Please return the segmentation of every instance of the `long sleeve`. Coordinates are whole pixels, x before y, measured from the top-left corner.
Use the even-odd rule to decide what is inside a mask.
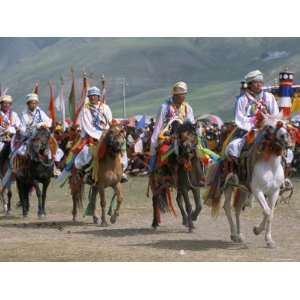
[[[186,120],[190,121],[191,123],[195,123],[194,115],[192,107],[189,105],[188,106],[186,118]]]
[[[237,101],[236,105],[235,116],[235,122],[238,127],[244,130],[249,131],[254,127],[254,117],[248,117],[246,111],[246,106],[243,102],[244,98],[239,98]]]
[[[278,104],[273,94],[269,94],[270,96],[270,105],[269,110],[271,115],[275,116],[279,114],[279,109]]]
[[[158,138],[163,126],[163,121],[165,117],[166,111],[165,104],[162,104],[157,114],[156,121],[151,139],[150,154],[153,155],[156,153],[156,149],[158,142]]]
[[[40,110],[42,122],[48,127],[50,128],[52,125],[52,119],[48,117],[48,116],[44,111]]]
[[[109,123],[110,125],[111,123],[113,118],[112,116],[112,112],[109,106],[105,104],[103,105],[105,105],[104,108],[104,112],[107,119]]]

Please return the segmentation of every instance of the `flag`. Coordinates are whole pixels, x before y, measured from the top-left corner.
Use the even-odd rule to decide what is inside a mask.
[[[298,94],[296,94],[294,95],[292,101],[293,99],[292,105],[291,112],[294,113],[299,111],[300,109],[300,95]]]
[[[52,120],[52,127],[54,128],[56,124],[56,118],[55,103],[53,87],[52,83],[49,81],[50,96],[48,109],[50,116]]]
[[[39,84],[40,83],[36,82],[33,87],[32,92],[33,93],[37,94],[38,96],[39,94]]]
[[[101,88],[100,91],[101,89],[101,99],[103,102],[104,103],[108,102],[107,101],[107,92],[106,81],[104,75],[103,73],[100,84]]]
[[[83,85],[81,93],[80,103],[78,108],[76,109],[74,118],[74,122],[75,124],[77,120],[80,112],[85,103],[86,97],[87,97],[87,93],[89,85],[87,77],[85,73],[83,75]]]
[[[69,105],[69,114],[70,118],[73,122],[73,124],[75,119],[76,105],[76,90],[74,74],[73,70],[71,70],[72,74],[72,84],[71,89],[68,100],[69,100],[68,107]]]
[[[136,126],[137,129],[144,129],[145,127],[146,120],[146,116],[144,114],[143,116],[138,122]]]
[[[66,122],[65,105],[64,87],[64,81],[61,77],[61,87],[60,92],[55,101],[55,106],[56,110],[60,112],[61,113],[61,117],[63,129],[65,132],[66,126]]]

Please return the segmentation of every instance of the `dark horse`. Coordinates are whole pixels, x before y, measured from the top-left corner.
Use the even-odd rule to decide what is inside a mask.
[[[46,214],[45,207],[47,189],[48,189],[53,172],[54,161],[48,157],[50,150],[49,143],[50,133],[49,129],[43,127],[36,130],[36,133],[30,140],[28,144],[28,151],[25,158],[16,157],[15,159],[20,159],[22,162],[16,172],[16,180],[20,201],[23,211],[23,216],[26,217],[29,211],[29,196],[31,188],[35,188],[38,201],[38,216],[43,218]],[[39,186],[40,182],[42,185],[42,191]]]
[[[190,233],[194,228],[193,222],[197,219],[202,207],[201,203],[200,194],[201,179],[203,178],[203,170],[202,165],[196,154],[197,136],[195,126],[189,123],[180,124],[175,120],[170,126],[169,135],[171,136],[163,143],[169,147],[177,148],[167,159],[165,163],[159,164],[160,158],[158,158],[158,163],[156,169],[150,176],[149,181],[149,185],[152,191],[153,217],[152,227],[155,229],[160,225],[160,213],[170,210],[175,213],[172,203],[170,189],[173,187],[177,189],[177,195],[176,200],[181,212],[183,225],[187,226]],[[188,192],[192,191],[195,202],[195,210],[193,211]],[[185,204],[185,210],[183,205],[182,198]]]
[[[4,142],[4,146],[0,154],[0,175],[1,183],[9,167],[9,157],[11,150],[10,143],[10,139]],[[0,197],[2,201],[5,215],[9,215],[11,211],[11,203],[12,193],[11,188],[9,185],[6,189],[2,186],[1,185]]]
[[[193,221],[196,221],[202,209],[202,205],[200,195],[200,187],[204,185],[203,179],[204,177],[204,167],[200,160],[197,156],[196,149],[198,141],[195,125],[189,123],[184,123],[177,128],[177,138],[179,150],[178,155],[177,197],[176,199],[182,215],[183,221],[183,225],[187,226],[190,233],[194,228]],[[193,195],[195,203],[195,209],[194,212],[188,194],[190,190]],[[183,198],[185,206],[184,210],[182,198]]]

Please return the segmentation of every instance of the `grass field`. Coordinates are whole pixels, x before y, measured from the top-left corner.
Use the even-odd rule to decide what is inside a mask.
[[[36,213],[37,202],[35,196],[31,198],[31,209],[30,216],[24,220],[21,215],[21,211],[15,207],[17,199],[15,193],[13,199],[13,215],[8,218],[0,214],[0,261],[300,261],[300,222],[299,183],[295,181],[296,191],[290,204],[280,204],[276,210],[273,224],[273,237],[277,244],[275,249],[266,248],[263,236],[254,236],[251,229],[260,222],[262,214],[257,204],[252,208],[245,211],[242,215],[242,230],[246,238],[246,242],[242,244],[232,243],[229,238],[229,228],[223,210],[217,220],[211,217],[209,208],[205,206],[196,224],[196,230],[192,233],[187,233],[186,228],[182,226],[180,217],[176,218],[168,214],[163,216],[163,225],[155,232],[150,227],[152,215],[151,201],[145,196],[147,184],[146,178],[133,178],[124,186],[125,200],[118,223],[105,228],[94,225],[90,217],[83,218],[79,223],[72,223],[71,218],[71,199],[67,188],[61,189],[52,183],[49,191],[47,205],[47,219],[38,220]]]

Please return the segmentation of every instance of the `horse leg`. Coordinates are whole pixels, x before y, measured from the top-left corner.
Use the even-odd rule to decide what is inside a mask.
[[[117,198],[117,206],[113,214],[110,219],[110,221],[113,225],[114,224],[119,216],[121,204],[122,204],[124,198],[123,197],[122,188],[121,183],[118,183],[114,188],[115,193]]]
[[[177,194],[176,200],[182,216],[182,224],[185,226],[189,225],[188,224],[187,220],[187,216],[183,206],[183,203],[182,194],[180,190],[179,191],[178,189]]]
[[[236,224],[237,232],[237,241],[240,242],[244,242],[244,237],[240,230],[240,215],[245,202],[247,199],[248,194],[246,192],[240,191],[240,197],[236,204],[235,209]]]
[[[27,217],[28,216],[29,208],[29,197],[30,185],[26,184],[22,184],[24,185],[21,185],[21,194],[22,194],[21,198],[23,214],[23,217]]]
[[[264,219],[259,227],[264,225],[265,223],[266,232],[265,239],[268,247],[273,248],[275,245],[271,237],[271,220],[273,212],[273,209],[271,209],[267,201],[263,192],[259,190],[253,190],[253,193],[263,210],[264,218]],[[274,202],[276,203],[279,193],[278,191],[276,194],[272,196],[272,201],[270,202]],[[255,232],[255,227],[254,230]]]
[[[72,193],[72,200],[73,204],[72,213],[72,218],[73,222],[77,222],[78,220],[78,209],[77,204],[78,202],[77,197],[78,197],[80,196],[76,193]]]
[[[268,199],[269,204],[270,208],[270,215],[266,222],[266,231],[265,238],[267,245],[269,248],[273,248],[275,247],[275,243],[272,238],[271,233],[271,228],[272,222],[274,215],[274,209],[276,205],[277,201],[279,197],[280,190],[278,188],[278,191],[274,192]]]
[[[42,193],[42,216],[46,216],[45,203],[46,203],[47,191],[48,188],[50,183],[50,180],[45,180],[47,181],[43,182]]]
[[[42,211],[43,213],[42,206],[42,193],[40,188],[38,182],[34,181],[34,184],[33,185],[36,191],[36,195],[38,199],[38,217],[41,218],[42,216]]]
[[[107,227],[108,225],[106,219],[106,203],[105,194],[105,190],[103,186],[102,185],[99,189],[100,198],[101,212],[101,222],[100,226],[103,227]]]
[[[224,206],[224,210],[230,226],[230,230],[231,234],[230,236],[231,240],[235,242],[239,242],[239,239],[238,239],[236,227],[233,220],[231,212],[231,203],[232,191],[233,191],[232,187],[227,187],[224,192],[225,200]]]
[[[9,187],[7,191],[8,206],[8,209],[7,214],[10,215],[11,211],[11,204],[12,194],[11,187]]]
[[[153,218],[152,225],[153,229],[155,229],[156,230],[159,225],[160,221],[160,209],[158,205],[158,197],[153,195],[152,198],[153,214]]]
[[[8,216],[8,201],[6,191],[7,193],[6,188],[3,188],[1,192],[1,198],[3,205],[3,210],[6,216],[7,214]]]
[[[194,226],[192,219],[192,207],[189,199],[188,192],[185,188],[184,190],[183,188],[182,193],[184,199],[186,210],[187,215],[188,219],[188,224],[189,232],[192,232],[195,227]]]
[[[195,203],[195,209],[192,213],[192,220],[195,221],[196,221],[202,209],[202,206],[200,193],[200,189],[194,189],[193,187],[192,191]]]
[[[99,224],[99,217],[97,215],[97,208],[96,201],[98,190],[96,186],[91,186],[91,197],[94,204],[93,217],[93,223],[95,224]]]

